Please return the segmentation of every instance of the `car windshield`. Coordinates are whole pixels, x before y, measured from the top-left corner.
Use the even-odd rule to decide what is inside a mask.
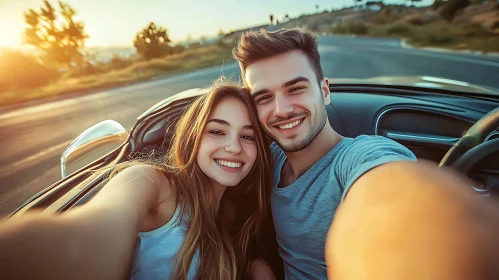
[[[3,147],[0,170],[0,215],[10,212],[34,194],[61,179],[60,157],[67,146],[86,129],[105,119],[113,119],[129,130],[139,116],[160,106],[162,100],[177,93],[195,88],[204,88],[221,75],[239,77],[240,71],[230,52],[245,31],[265,29],[271,31],[287,28],[302,27],[315,32],[318,38],[322,67],[331,84],[386,84],[451,90],[457,93],[499,95],[499,2],[483,0],[341,0],[335,1],[265,0],[245,1],[223,0],[181,0],[105,1],[7,0],[0,3],[0,128]]]

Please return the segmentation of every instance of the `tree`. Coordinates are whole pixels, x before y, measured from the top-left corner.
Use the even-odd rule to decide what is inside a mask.
[[[40,62],[37,58],[30,55],[23,54],[21,51],[15,50],[3,50],[0,54],[0,69],[2,73],[0,76],[0,92],[7,91],[14,91],[37,88],[38,87],[47,85],[58,79],[60,74],[58,70],[49,66],[47,66]]]
[[[442,4],[443,7],[440,13],[441,17],[450,22],[458,11],[470,5],[470,4],[469,0],[450,0]]]
[[[274,17],[273,14],[271,14],[269,15],[271,24],[272,26],[273,24]]]
[[[434,0],[434,4],[433,2],[432,7],[433,10],[437,10],[443,3],[443,1],[441,0]]]
[[[408,0],[409,3],[410,1],[410,5],[413,6],[414,6],[415,1],[416,2],[420,2],[423,0]]]
[[[72,66],[79,65],[83,62],[83,57],[79,50],[84,46],[85,41],[88,37],[84,31],[84,26],[83,22],[75,20],[76,12],[71,6],[61,1],[58,2],[59,10],[52,6],[48,0],[44,0],[39,12],[31,9],[24,13],[26,27],[23,36],[24,42],[35,47],[44,53],[44,61],[54,63],[68,67]]]
[[[138,54],[140,54],[143,58],[147,60],[164,56],[168,54],[169,47],[168,45],[171,41],[169,37],[166,29],[152,22],[146,27],[137,33],[134,43],[134,47],[136,48]]]
[[[289,15],[287,14],[286,13],[283,21],[289,21]]]
[[[317,4],[316,3],[315,7],[317,11],[318,13],[319,11],[319,7],[321,7]]]

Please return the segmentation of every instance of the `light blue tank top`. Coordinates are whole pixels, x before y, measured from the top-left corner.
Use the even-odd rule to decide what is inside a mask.
[[[177,254],[185,238],[187,231],[187,216],[184,211],[182,221],[179,217],[181,207],[179,205],[170,221],[158,229],[148,232],[139,232],[130,277],[130,279],[135,280],[148,279],[152,280],[157,279],[173,279],[173,271]],[[197,252],[194,256],[190,267],[187,279],[193,279],[196,273],[198,267],[199,257]]]

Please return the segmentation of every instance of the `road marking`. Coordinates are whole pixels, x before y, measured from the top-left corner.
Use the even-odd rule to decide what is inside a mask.
[[[37,160],[37,159],[46,155],[54,152],[60,149],[68,146],[73,140],[69,140],[69,141],[64,142],[57,145],[49,148],[43,151],[27,157],[21,160],[14,163],[8,165],[0,170],[0,177],[5,177],[12,174],[13,173],[21,167],[30,162]]]
[[[84,101],[89,101],[98,99],[102,97],[102,94],[106,94],[107,92],[102,93],[94,94],[63,100],[48,103],[36,105],[29,107],[15,110],[11,112],[0,115],[0,120],[11,118],[24,115],[37,113],[57,109],[63,107],[68,107],[73,105],[80,104]]]
[[[463,57],[462,54],[440,53],[429,51],[430,50],[419,49],[415,47],[404,47],[405,42],[401,40],[397,40],[395,45],[390,44],[386,44],[382,41],[377,40],[375,41],[370,41],[366,38],[367,39],[360,40],[360,42],[355,39],[354,40],[358,42],[352,44],[348,47],[342,47],[345,49],[358,46],[372,50],[386,52],[392,52],[394,51],[405,54],[417,55],[434,57],[451,60],[462,62],[481,64],[495,67],[499,67],[499,62],[495,62],[476,59],[467,57]],[[387,48],[380,49],[375,47],[379,47],[384,46],[389,47]],[[388,41],[385,43],[393,43],[392,41]]]
[[[396,52],[403,54],[415,55],[433,57],[437,58],[450,60],[469,63],[486,65],[488,66],[499,67],[499,62],[486,61],[470,58],[449,55],[414,49],[394,48],[390,49],[372,48],[363,48],[369,50],[391,53]]]

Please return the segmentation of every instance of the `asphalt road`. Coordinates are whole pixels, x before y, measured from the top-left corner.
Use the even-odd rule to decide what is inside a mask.
[[[105,119],[112,119],[121,123],[125,128],[130,129],[134,123],[135,118],[156,102],[181,91],[196,87],[205,87],[222,74],[239,78],[239,70],[236,63],[230,63],[222,67],[218,66],[176,76],[120,88],[98,92],[93,94],[0,113],[0,216],[9,213],[34,194],[60,179],[60,156],[68,144],[87,128]],[[403,48],[399,40],[343,37],[321,37],[319,46],[325,75],[331,78],[369,78],[379,76],[402,76],[417,75],[434,76],[499,88],[499,58],[480,56],[433,52]]]

